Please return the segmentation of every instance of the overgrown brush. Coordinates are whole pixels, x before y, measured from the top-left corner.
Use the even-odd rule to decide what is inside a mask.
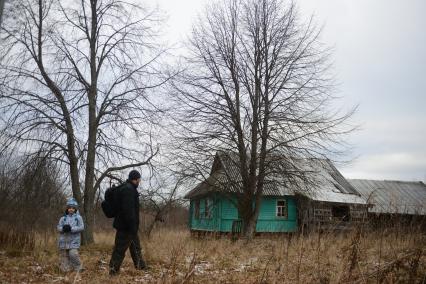
[[[95,234],[96,244],[81,248],[81,257],[87,270],[80,275],[85,283],[131,283],[135,282],[150,283],[317,283],[424,283],[426,273],[426,258],[424,249],[426,245],[426,235],[421,232],[409,232],[403,233],[385,229],[382,233],[359,230],[344,233],[328,232],[313,232],[304,235],[264,237],[255,239],[248,243],[243,240],[232,241],[229,237],[217,238],[192,238],[187,230],[178,230],[156,229],[150,239],[142,239],[143,253],[151,269],[144,272],[134,270],[130,256],[125,257],[122,273],[116,278],[112,279],[108,277],[108,264],[114,240],[113,229]],[[11,263],[9,256],[0,254],[0,282],[20,282],[19,273],[26,275],[36,282],[42,283],[56,281],[65,281],[57,269],[58,258],[54,255],[56,245],[51,237],[47,248],[45,243],[36,241],[33,255],[15,258]],[[30,269],[39,271],[41,266],[43,273],[37,274]],[[41,256],[46,249],[45,257]]]
[[[18,254],[27,251],[33,251],[36,243],[35,240],[36,239],[34,231],[24,231],[12,230],[14,229],[8,230],[2,229],[0,232],[0,249],[5,250],[10,254]]]

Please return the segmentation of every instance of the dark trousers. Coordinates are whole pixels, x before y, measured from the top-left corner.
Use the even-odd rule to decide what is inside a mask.
[[[138,234],[133,234],[128,232],[122,231],[117,231],[115,238],[115,243],[113,251],[110,262],[110,269],[114,270],[114,271],[118,272],[125,256],[125,251],[129,248],[130,252],[134,265],[136,269],[141,269],[145,268],[145,263],[142,256],[140,243]]]

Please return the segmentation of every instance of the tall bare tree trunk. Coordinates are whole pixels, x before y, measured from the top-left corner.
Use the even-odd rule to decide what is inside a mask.
[[[254,236],[256,232],[257,220],[260,212],[259,208],[252,208],[251,212],[246,213],[248,214],[243,215],[242,222],[243,220],[243,237],[248,240],[251,240]]]
[[[84,236],[83,240],[87,243],[91,243],[94,241],[93,236],[94,212],[94,202],[96,193],[96,189],[94,187],[95,171],[96,149],[97,131],[96,116],[97,112],[96,108],[97,96],[97,83],[96,44],[98,39],[96,35],[98,26],[97,23],[98,18],[97,13],[97,0],[90,0],[91,14],[91,21],[90,44],[90,86],[87,93],[88,99],[88,141],[85,182],[84,194],[85,198],[84,207],[86,229],[83,235]]]
[[[1,27],[2,19],[3,12],[5,1],[5,0],[0,0],[0,25]]]

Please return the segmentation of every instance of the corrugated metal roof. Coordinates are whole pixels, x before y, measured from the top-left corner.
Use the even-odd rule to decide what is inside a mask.
[[[390,213],[407,214],[426,215],[426,185],[421,182],[395,181],[390,181],[386,180],[382,181],[376,180],[352,179],[348,179],[349,183],[361,194],[364,199],[373,205],[369,210],[369,212],[378,213]]]
[[[308,164],[305,167],[311,171],[311,179],[315,181],[315,186],[311,188],[307,193],[308,197],[314,200],[319,201],[342,203],[362,204],[366,204],[365,200],[361,196],[352,185],[351,186],[335,167],[330,160],[321,159],[316,159],[314,160],[309,160]]]
[[[347,203],[366,204],[365,200],[361,198],[359,193],[352,187],[329,160],[311,159],[292,159],[286,167],[291,171],[292,170],[303,173],[304,177],[292,177],[292,180],[282,174],[272,174],[265,182],[263,191],[263,195],[270,196],[276,196],[293,195],[297,192],[302,193],[314,200],[343,203]],[[219,160],[222,166],[217,170],[212,172],[208,179],[186,194],[185,198],[191,198],[202,195],[214,191],[221,191],[237,193],[242,193],[242,179],[239,171],[238,156],[233,153],[218,152],[215,159],[215,163]]]

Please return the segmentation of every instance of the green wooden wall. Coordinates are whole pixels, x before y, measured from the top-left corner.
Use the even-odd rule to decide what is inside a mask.
[[[218,210],[220,207],[218,206],[216,197],[214,195],[198,199],[200,205],[199,210],[199,216],[200,217],[196,218],[195,213],[195,206],[196,200],[190,200],[190,213],[189,222],[190,228],[194,230],[217,231],[219,230],[218,223],[220,219]],[[206,205],[205,201],[207,198],[209,201],[209,209],[210,213],[209,216],[206,216]]]
[[[238,211],[235,205],[229,198],[222,195],[212,194],[209,196],[198,199],[200,203],[199,218],[195,218],[195,200],[190,200],[190,210],[189,225],[192,230],[217,231],[224,232],[231,232],[233,221],[238,219]],[[295,198],[291,196],[286,196],[282,197],[263,197],[260,209],[256,230],[258,232],[293,232],[297,230],[297,211]],[[277,200],[285,200],[287,207],[287,217],[276,217],[276,208]],[[209,199],[210,208],[210,212],[209,216],[205,216],[205,199]],[[235,196],[232,200],[236,201]]]
[[[297,230],[297,213],[296,203],[294,198],[290,196],[283,197],[266,197],[262,198],[261,206],[256,228],[256,232],[293,232]],[[277,200],[286,200],[287,208],[287,217],[276,217],[276,206]]]

